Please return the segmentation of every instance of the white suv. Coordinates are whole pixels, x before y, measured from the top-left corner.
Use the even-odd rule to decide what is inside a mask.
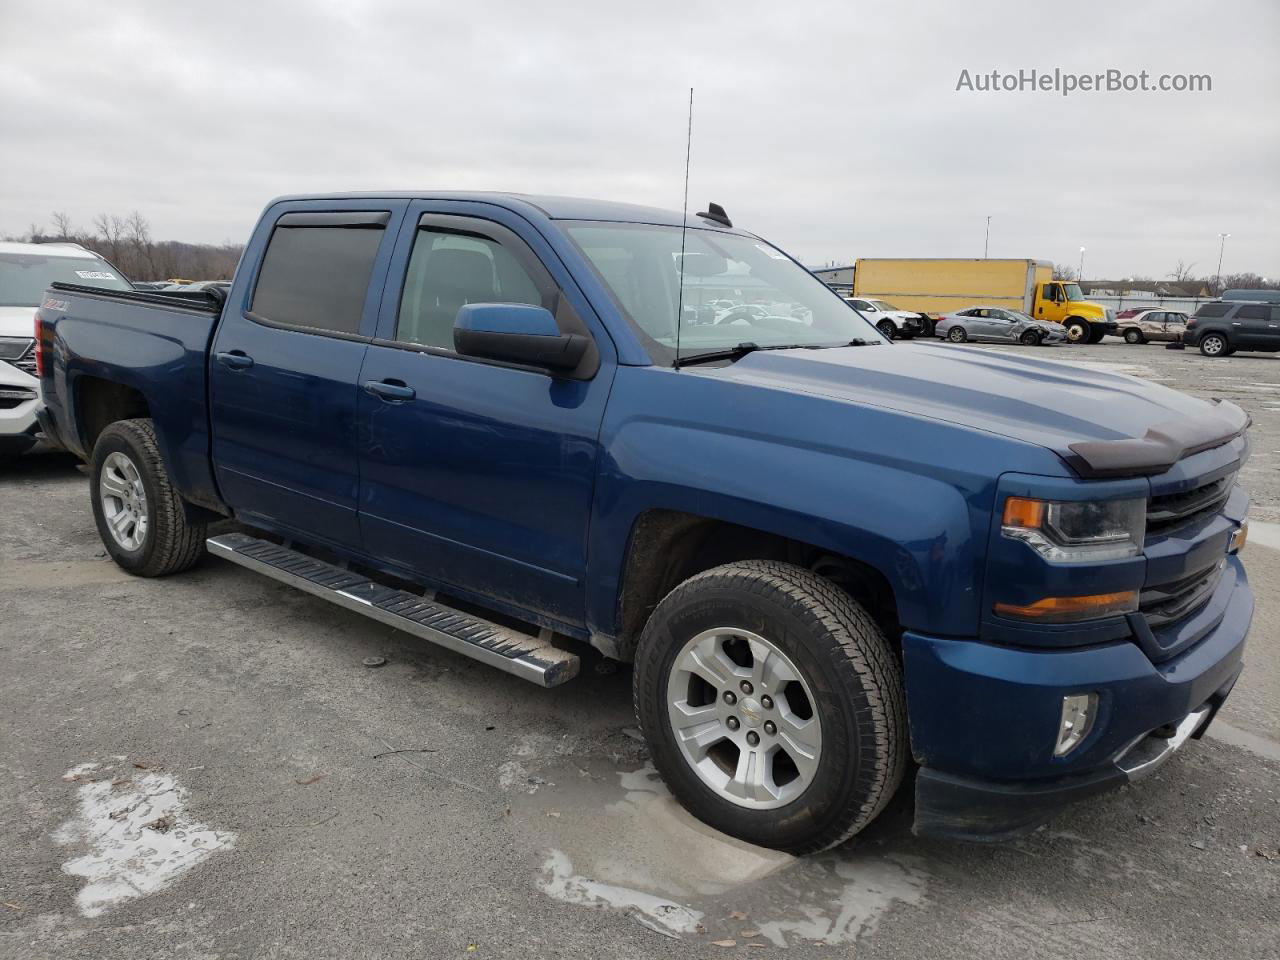
[[[883,300],[860,297],[843,297],[849,304],[880,330],[885,337],[891,340],[897,338],[909,339],[918,334],[926,333],[923,315],[916,312],[901,310]]]
[[[50,283],[57,281],[122,290],[132,290],[130,283],[106,260],[75,243],[48,243],[40,244],[0,242],[0,461],[21,454],[36,442],[36,416],[40,401],[34,354],[34,315]]]

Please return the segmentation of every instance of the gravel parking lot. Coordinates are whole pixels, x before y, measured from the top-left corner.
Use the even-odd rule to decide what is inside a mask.
[[[927,956],[1024,957],[1280,957],[1280,523],[1280,354],[1210,361],[1197,354],[1111,342],[1094,347],[1044,348],[1047,357],[1121,370],[1203,396],[1230,397],[1253,415],[1253,458],[1245,474],[1259,522],[1245,558],[1259,598],[1247,670],[1213,730],[1148,781],[1078,807],[1016,844],[984,847],[914,838],[901,810],[840,850],[804,861],[747,846],[706,830],[676,807],[656,780],[633,728],[628,670],[590,657],[577,681],[543,691],[215,559],[168,581],[132,579],[106,559],[90,517],[86,476],[68,456],[34,455],[0,476],[6,518],[0,526],[0,711],[5,749],[0,757],[0,958],[539,957]]]

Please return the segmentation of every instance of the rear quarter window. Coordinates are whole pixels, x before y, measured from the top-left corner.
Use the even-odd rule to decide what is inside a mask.
[[[1247,305],[1241,307],[1236,315],[1236,319],[1264,320],[1269,318],[1270,314],[1270,310],[1268,306],[1264,305]]]

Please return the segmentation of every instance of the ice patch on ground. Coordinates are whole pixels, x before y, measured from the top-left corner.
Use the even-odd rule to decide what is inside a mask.
[[[636,911],[675,933],[692,933],[698,930],[703,914],[668,899],[622,886],[596,881],[575,873],[573,865],[568,856],[559,850],[553,850],[544,864],[544,875],[537,883],[538,888],[553,898],[574,904]]]
[[[794,905],[804,917],[760,922],[756,925],[762,935],[778,947],[786,947],[791,940],[818,941],[830,945],[850,944],[874,932],[882,916],[895,904],[920,905],[924,899],[928,876],[915,866],[911,858],[886,856],[876,857],[846,853],[835,855],[834,873],[845,884],[830,890],[827,899],[811,895],[805,898],[808,902]]]
[[[59,844],[87,846],[87,852],[63,863],[63,872],[86,880],[75,901],[82,915],[92,918],[127,900],[150,895],[167,886],[217,851],[231,849],[235,840],[234,833],[214,830],[190,817],[185,810],[187,794],[171,774],[149,771],[136,777],[104,778],[80,785],[78,813],[53,835]],[[69,770],[63,779],[75,780],[99,768],[99,764],[82,764]]]

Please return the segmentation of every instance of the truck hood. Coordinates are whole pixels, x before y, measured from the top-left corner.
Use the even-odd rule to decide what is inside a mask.
[[[34,337],[34,318],[37,308],[28,306],[18,307],[0,306],[0,336],[9,337],[25,337],[30,339]]]
[[[922,344],[754,352],[728,367],[705,372],[749,384],[895,410],[989,432],[1053,450],[1082,477],[1146,475],[1162,472],[1183,456],[1227,442],[1244,431],[1249,418],[1230,402],[1207,402],[1135,377],[1078,365],[1010,355],[977,348]]]

